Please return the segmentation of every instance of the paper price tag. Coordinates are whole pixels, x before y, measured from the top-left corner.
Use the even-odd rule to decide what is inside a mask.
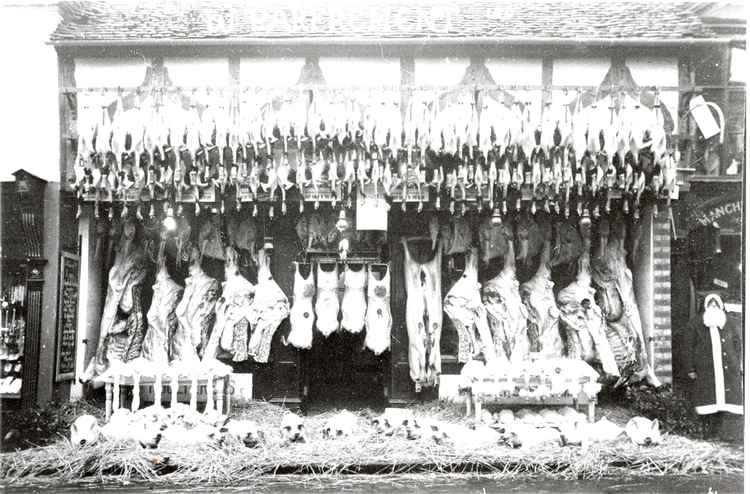
[[[374,198],[364,198],[363,201],[358,202],[356,210],[356,226],[357,230],[376,230],[387,231],[388,227],[388,205],[385,200]]]

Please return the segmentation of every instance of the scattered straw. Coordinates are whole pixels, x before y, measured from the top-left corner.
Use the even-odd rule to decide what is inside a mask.
[[[130,481],[139,480],[177,484],[207,483],[221,484],[249,482],[265,475],[307,474],[306,478],[346,474],[412,474],[429,472],[442,474],[479,473],[510,477],[530,474],[551,476],[562,479],[593,479],[624,473],[656,476],[697,473],[724,474],[740,474],[743,470],[743,452],[741,447],[688,439],[665,434],[661,446],[639,447],[625,438],[610,443],[594,443],[586,447],[564,447],[549,443],[514,450],[498,444],[476,450],[458,449],[449,444],[437,444],[430,439],[408,440],[401,436],[387,437],[377,434],[368,424],[371,411],[358,412],[358,427],[350,437],[334,440],[323,439],[320,430],[335,410],[305,418],[308,442],[284,446],[277,428],[286,409],[260,401],[236,412],[235,416],[256,421],[266,430],[267,440],[260,448],[249,449],[234,441],[222,446],[183,447],[170,449],[168,445],[152,450],[142,449],[138,444],[105,442],[84,448],[73,448],[66,439],[55,444],[0,456],[0,480],[7,485],[18,485],[45,479],[60,482],[71,482],[85,479]],[[415,414],[449,422],[466,423],[459,409],[434,404],[415,406]]]

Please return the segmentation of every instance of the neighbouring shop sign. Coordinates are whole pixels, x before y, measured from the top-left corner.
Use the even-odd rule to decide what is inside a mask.
[[[710,199],[704,202],[691,205],[687,224],[689,229],[699,225],[704,227],[715,222],[722,231],[728,231],[734,233],[740,233],[742,229],[742,196],[738,193],[728,194]]]
[[[60,262],[59,297],[55,378],[56,382],[74,379],[76,359],[76,343],[80,261],[79,256],[62,251]]]

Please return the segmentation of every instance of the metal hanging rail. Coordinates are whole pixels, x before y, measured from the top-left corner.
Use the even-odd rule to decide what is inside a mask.
[[[213,92],[232,91],[249,92],[253,91],[288,90],[300,91],[309,90],[320,90],[391,91],[420,91],[441,90],[448,91],[462,89],[469,89],[487,91],[564,91],[572,92],[595,91],[601,90],[601,86],[561,85],[452,85],[379,85],[365,86],[343,85],[328,85],[256,86],[231,85],[221,86],[171,86],[155,87],[131,86],[127,87],[119,86],[93,86],[85,87],[65,86],[59,87],[59,92],[65,94],[107,92],[165,93],[174,92]],[[745,86],[721,85],[701,85],[661,86],[645,85],[639,89],[657,89],[661,91],[677,91],[692,92],[706,90],[730,90],[745,91]],[[611,90],[623,91],[624,86],[611,86]]]

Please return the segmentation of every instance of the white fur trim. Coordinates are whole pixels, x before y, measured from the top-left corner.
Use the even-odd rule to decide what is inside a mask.
[[[721,337],[717,327],[712,327],[708,330],[710,331],[711,344],[715,386],[716,404],[721,406],[726,404],[725,389],[721,343]]]
[[[712,300],[716,301],[721,309],[724,310],[724,305],[723,301],[719,295],[715,293],[710,293],[705,297],[704,302],[704,308],[705,310],[708,306],[709,302]]]
[[[726,404],[720,405],[714,404],[712,405],[707,405],[699,406],[695,407],[696,412],[701,415],[710,414],[721,412],[726,412],[740,415],[744,414],[744,410],[743,406],[739,405],[734,405]]]

